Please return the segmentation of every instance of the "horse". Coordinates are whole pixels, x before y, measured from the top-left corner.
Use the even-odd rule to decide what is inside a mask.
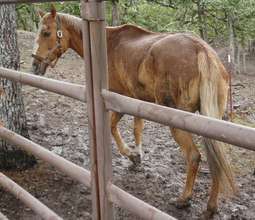
[[[193,112],[199,111],[201,115],[222,119],[227,103],[229,75],[216,53],[206,42],[190,33],[155,33],[133,25],[123,25],[115,27],[107,27],[106,32],[109,79],[109,89],[114,92],[131,97],[186,111]],[[83,58],[83,49],[81,19],[71,15],[57,13],[53,6],[49,13],[39,12],[41,20],[35,43],[33,54],[32,70],[34,74],[43,75],[49,66],[54,67],[61,55],[71,48]],[[212,185],[206,209],[203,216],[207,220],[217,211],[218,197],[221,192],[231,196],[236,192],[236,188],[232,171],[223,151],[224,143],[213,140],[204,137],[206,153],[212,178]],[[176,201],[176,207],[181,208],[189,207],[194,184],[198,170],[201,157],[197,147],[193,141],[191,133],[175,128],[169,127],[174,139],[182,149],[187,167],[187,176],[184,190]],[[134,117],[134,126],[135,145],[134,150],[124,142],[119,132],[117,125],[123,115],[112,111],[111,120],[111,132],[116,142],[119,152],[132,160],[142,155],[142,141],[143,119]]]

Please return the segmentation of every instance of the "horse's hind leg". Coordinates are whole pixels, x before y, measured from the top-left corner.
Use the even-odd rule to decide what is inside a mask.
[[[206,219],[210,219],[217,211],[218,202],[218,198],[220,190],[220,186],[219,177],[217,174],[218,173],[219,175],[219,171],[215,171],[217,172],[216,175],[212,175],[211,173],[212,179],[212,184],[209,199],[207,205],[207,209],[203,214],[202,218],[208,220]],[[220,81],[220,86],[218,92],[218,106],[219,118],[222,118],[225,112],[225,111],[227,104],[227,99],[228,87],[224,81]]]
[[[186,161],[187,167],[187,177],[185,186],[184,190],[182,194],[178,199],[176,204],[177,208],[183,208],[187,206],[189,206],[189,201],[191,198],[194,184],[198,169],[201,156],[199,152],[192,139],[192,135],[189,133],[179,129],[174,128],[170,128],[173,136],[175,140],[180,146],[183,152]]]
[[[207,206],[207,210],[203,213],[202,219],[206,220],[211,218],[217,211],[217,206],[219,191],[219,182],[217,178],[213,178],[212,182],[212,186],[209,199]]]

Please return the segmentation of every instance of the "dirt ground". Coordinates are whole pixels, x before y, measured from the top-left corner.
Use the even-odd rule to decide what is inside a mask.
[[[122,157],[117,151],[115,143],[112,144],[114,177],[114,183],[121,188],[178,219],[197,219],[206,207],[210,185],[210,177],[204,155],[194,190],[194,195],[189,208],[182,210],[175,208],[173,202],[181,192],[185,179],[185,163],[179,148],[170,136],[168,128],[162,125],[146,121],[144,132],[143,145],[145,154],[141,165],[134,167],[127,159]],[[29,131],[31,140],[75,163],[89,169],[88,127],[87,122],[86,105],[78,101],[24,85],[23,91]],[[91,203],[90,190],[57,171],[52,167],[39,160],[38,164],[33,168],[25,171],[13,172],[5,172],[5,174],[14,180],[62,217],[69,220],[91,219]],[[231,161],[235,171],[237,184],[239,188],[239,195],[231,199],[220,198],[219,211],[215,216],[214,220],[225,219],[255,219],[255,153],[247,150],[232,146],[226,148],[228,156]],[[235,122],[251,126],[255,126],[255,76],[242,76],[234,76],[233,84],[234,92]],[[85,84],[83,62],[77,55],[70,51],[61,58],[56,68],[47,70],[47,77],[80,84]],[[20,220],[36,220],[40,218],[10,194],[0,189],[1,196],[0,203],[0,209],[9,219]],[[26,32],[19,32],[19,44],[21,52],[21,69],[29,73],[34,35]],[[125,116],[120,125],[121,131],[127,143],[133,144],[132,121],[131,116]],[[115,207],[115,220],[135,220],[139,219],[127,211]],[[201,144],[200,151],[204,152]]]

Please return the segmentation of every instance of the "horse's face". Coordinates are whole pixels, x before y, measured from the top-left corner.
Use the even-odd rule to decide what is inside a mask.
[[[37,75],[44,75],[46,71],[48,66],[54,67],[57,62],[58,58],[66,51],[68,47],[66,38],[67,34],[62,24],[61,25],[60,19],[56,13],[55,8],[52,8],[51,12],[46,14],[39,12],[41,19],[40,25],[35,42],[34,48],[32,56],[33,57],[32,64],[32,72]]]

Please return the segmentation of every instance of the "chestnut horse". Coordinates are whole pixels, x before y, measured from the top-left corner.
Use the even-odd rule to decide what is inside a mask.
[[[150,32],[134,25],[124,25],[117,27],[107,27],[107,31],[109,86],[111,91],[131,97],[191,112],[199,111],[203,115],[221,119],[226,108],[229,76],[214,50],[204,41],[190,34],[177,33],[175,34]],[[65,14],[57,13],[53,6],[50,13],[40,12],[41,19],[40,28],[36,39],[32,65],[34,73],[40,75],[44,74],[48,66],[53,67],[61,55],[69,48],[75,51],[83,58],[81,19]],[[212,186],[209,199],[205,213],[205,218],[209,218],[217,209],[217,199],[220,191],[231,193],[235,192],[235,186],[231,169],[222,150],[224,143],[205,138],[205,146],[212,179]],[[170,129],[175,140],[181,146],[187,165],[187,178],[184,190],[176,203],[179,208],[187,206],[192,195],[193,186],[197,173],[201,156],[192,139],[192,135],[185,131],[171,127]],[[117,125],[123,114],[113,112],[111,118],[111,131],[121,154],[126,156],[133,160],[141,154],[143,119],[135,117],[134,124],[135,145],[134,149],[126,145],[119,132]]]

